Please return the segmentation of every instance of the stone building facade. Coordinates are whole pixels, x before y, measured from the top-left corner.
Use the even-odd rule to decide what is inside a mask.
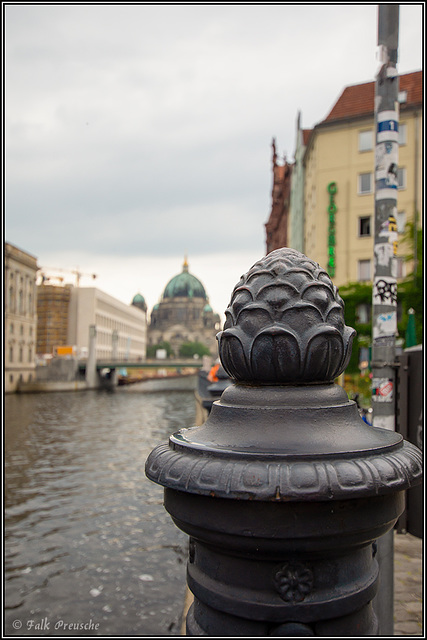
[[[37,258],[9,243],[5,243],[5,263],[4,284],[5,318],[4,341],[5,392],[12,392],[16,391],[20,382],[27,382],[33,380],[35,376],[36,330],[37,317],[36,312],[36,280],[38,267]]]

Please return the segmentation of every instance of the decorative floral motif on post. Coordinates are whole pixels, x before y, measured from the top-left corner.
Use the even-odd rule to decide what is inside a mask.
[[[217,335],[219,343],[219,353],[224,368],[231,377],[239,381],[253,381],[265,383],[286,383],[329,382],[342,373],[347,365],[351,354],[351,347],[355,330],[344,325],[344,304],[326,271],[317,264],[296,250],[284,248],[272,252],[252,266],[235,287],[227,310],[224,330]]]
[[[280,596],[284,601],[294,603],[303,601],[307,595],[311,594],[313,587],[313,572],[307,567],[300,563],[287,563],[275,574],[275,586]]]

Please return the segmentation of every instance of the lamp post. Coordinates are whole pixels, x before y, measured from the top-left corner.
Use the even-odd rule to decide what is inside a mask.
[[[234,381],[213,405],[205,425],[180,430],[152,451],[146,462],[146,476],[165,487],[164,504],[176,525],[189,535],[188,583],[195,600],[187,615],[187,635],[252,636],[282,636],[303,635],[338,636],[375,635],[379,630],[371,602],[377,589],[378,571],[373,542],[391,528],[403,510],[405,489],[421,480],[421,452],[395,432],[369,427],[360,417],[355,404],[335,381],[349,361],[354,330],[344,325],[343,302],[326,271],[298,251],[280,248],[255,264],[234,287],[223,331],[218,335],[221,364]]]

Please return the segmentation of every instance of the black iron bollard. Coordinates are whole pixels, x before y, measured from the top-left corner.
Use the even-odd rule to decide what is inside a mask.
[[[178,527],[189,534],[188,584],[195,598],[187,616],[187,635],[248,636],[352,636],[377,634],[377,623],[371,604],[379,582],[374,541],[392,528],[404,508],[404,490],[421,480],[421,452],[397,433],[368,426],[359,416],[356,405],[333,380],[347,367],[354,331],[344,325],[343,303],[325,270],[305,256],[288,248],[275,251],[254,265],[234,288],[223,333],[218,334],[221,364],[234,381],[214,404],[205,425],[179,431],[170,437],[169,443],[155,448],[146,461],[146,476],[165,487],[165,507]]]

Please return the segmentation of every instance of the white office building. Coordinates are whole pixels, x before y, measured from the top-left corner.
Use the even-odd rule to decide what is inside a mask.
[[[69,305],[68,328],[68,344],[76,347],[77,354],[81,356],[88,353],[89,345],[89,327],[94,325],[96,329],[96,360],[109,360],[115,355],[116,359],[124,361],[136,361],[145,360],[146,354],[147,330],[147,321],[146,312],[141,306],[127,305],[104,292],[96,288],[72,287]]]

